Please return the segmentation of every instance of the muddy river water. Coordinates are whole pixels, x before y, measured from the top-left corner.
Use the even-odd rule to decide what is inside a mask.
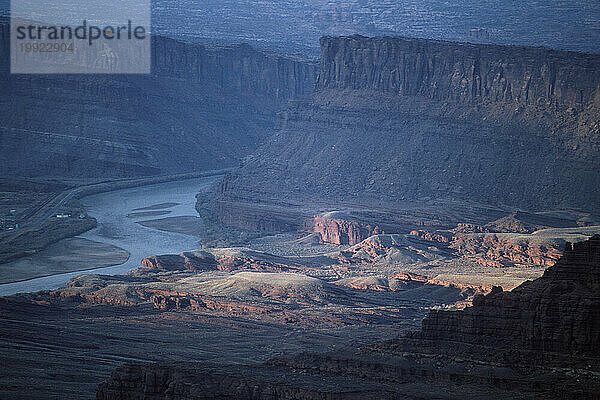
[[[129,252],[129,259],[121,264],[107,267],[97,268],[89,264],[80,270],[0,285],[0,296],[23,292],[30,292],[57,288],[65,284],[72,277],[82,273],[121,274],[138,267],[142,258],[155,254],[168,254],[201,248],[197,237],[192,232],[202,225],[194,206],[196,201],[195,195],[220,177],[208,177],[157,184],[102,193],[86,197],[81,200],[89,214],[97,219],[98,227],[79,236],[88,240],[112,245]],[[187,229],[182,224],[194,225]],[[144,222],[144,226],[138,222]]]

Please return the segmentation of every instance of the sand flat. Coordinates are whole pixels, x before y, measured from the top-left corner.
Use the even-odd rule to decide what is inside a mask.
[[[178,216],[174,217],[170,217],[158,219],[142,221],[136,222],[139,224],[146,227],[156,229],[161,231],[177,233],[193,236],[200,237],[204,231],[204,225],[200,217],[194,216]]]
[[[146,211],[159,210],[173,207],[180,204],[181,203],[173,202],[165,202],[163,203],[159,203],[152,205],[133,209],[133,211]]]
[[[152,211],[134,212],[127,214],[126,217],[131,218],[139,218],[143,217],[160,216],[167,215],[172,212],[171,211],[165,210],[161,211]]]
[[[122,264],[128,260],[129,256],[128,252],[116,246],[82,238],[76,237],[62,240],[49,246],[40,252],[0,265],[0,284],[22,281],[39,277],[48,276],[75,271],[79,271]]]

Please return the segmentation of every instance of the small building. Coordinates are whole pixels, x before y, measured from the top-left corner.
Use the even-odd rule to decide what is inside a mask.
[[[0,218],[0,230],[12,230],[16,228],[18,228],[18,224],[16,222],[14,215],[6,215],[1,217]]]

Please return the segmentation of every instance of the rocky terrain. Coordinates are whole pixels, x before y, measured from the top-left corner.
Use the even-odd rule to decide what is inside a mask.
[[[584,242],[568,244],[561,259],[538,279],[526,282],[509,293],[496,286],[489,295],[476,298],[473,306],[461,311],[431,311],[424,320],[421,330],[390,341],[380,343],[358,350],[275,358],[250,370],[239,365],[225,368],[203,363],[169,365],[165,364],[152,365],[128,364],[115,370],[110,379],[100,385],[97,392],[97,399],[153,398],[190,399],[219,398],[259,399],[281,398],[285,399],[424,398],[441,397],[450,399],[469,398],[479,399],[505,397],[520,399],[546,398],[551,399],[579,398],[596,399],[600,388],[598,373],[600,366],[599,340],[600,302],[598,286],[600,266],[600,234]]]
[[[215,248],[170,255],[151,256],[142,260],[140,268],[121,276],[80,275],[58,290],[4,297],[1,301],[0,357],[9,368],[0,381],[2,398],[63,398],[66,392],[73,398],[88,398],[100,380],[107,379],[110,371],[126,362],[169,363],[145,368],[127,366],[119,368],[110,382],[102,386],[98,396],[164,396],[193,396],[201,392],[215,396],[225,390],[230,397],[243,398],[252,390],[256,399],[268,393],[292,396],[387,398],[397,392],[409,398],[449,391],[458,398],[468,390],[479,393],[482,399],[502,393],[516,398],[531,377],[510,391],[494,386],[515,377],[502,372],[489,377],[496,367],[485,364],[457,361],[451,357],[421,357],[369,351],[358,354],[356,349],[415,329],[430,309],[462,309],[497,284],[509,289],[541,275],[544,267],[487,267],[465,259],[445,244],[410,234],[376,234],[354,245],[339,246],[320,242],[314,233],[299,239],[277,237],[273,242],[267,237],[251,240],[251,248],[270,248],[279,255],[249,248]],[[557,229],[565,239],[576,240],[596,228]],[[423,373],[441,378],[436,384],[410,383]],[[561,381],[579,379],[550,368],[544,372]],[[460,373],[451,377],[440,372],[444,368],[456,369]],[[328,355],[306,354],[306,351],[338,351]],[[198,375],[207,386],[196,387]],[[29,366],[33,361],[40,367],[34,371]],[[299,255],[282,255],[292,250]],[[325,382],[320,374],[326,373],[329,378]]]
[[[240,158],[252,151],[271,133],[276,113],[290,99],[311,93],[315,79],[316,67],[312,61],[291,58],[256,50],[248,45],[211,46],[187,43],[158,36],[152,38],[152,75],[91,75],[13,75],[9,73],[9,44],[7,19],[0,19],[0,84],[4,89],[0,97],[0,130],[3,139],[0,145],[0,158],[4,173],[10,176],[92,178],[111,178],[201,171],[236,165]]]
[[[537,358],[543,361],[546,352],[558,357],[576,357],[579,364],[585,363],[588,357],[595,368],[599,367],[600,315],[600,235],[595,235],[587,241],[567,245],[562,256],[556,264],[546,270],[543,276],[533,281],[528,281],[508,293],[495,286],[489,295],[475,298],[473,306],[460,312],[432,312],[424,319],[421,332],[413,337],[417,340],[432,343],[443,348],[443,342],[452,343],[454,348],[462,345],[494,348],[497,356],[505,356],[500,349],[516,353],[523,352],[529,355],[520,362],[532,362]]]
[[[309,225],[309,229],[313,232],[319,234],[322,242],[341,245],[354,245],[360,243],[365,239],[376,234],[385,233],[379,226],[373,226],[366,224],[362,224],[356,221],[355,218],[343,215],[339,215],[339,213],[332,212],[315,216]]]
[[[322,39],[321,67],[315,94],[309,99],[294,102],[280,118],[277,133],[222,184],[218,210],[222,222],[243,227],[260,227],[255,221],[272,221],[262,229],[288,230],[299,227],[290,222],[318,214],[324,203],[339,210],[371,210],[373,214],[421,209],[421,220],[456,223],[473,223],[477,209],[491,222],[517,208],[532,211],[571,207],[593,213],[598,202],[599,114],[600,57],[594,55],[554,51],[545,49],[462,44],[425,40],[383,37],[371,38],[353,36]],[[457,219],[452,220],[460,202],[469,204]],[[380,226],[380,218],[373,217],[366,222]],[[397,221],[395,233],[407,228]]]
[[[290,324],[313,326],[318,323],[322,326],[357,323],[390,323],[394,320],[412,320],[422,308],[432,306],[431,301],[441,301],[446,307],[471,299],[474,294],[485,292],[485,288],[466,285],[462,286],[430,280],[426,277],[402,273],[385,276],[362,274],[359,262],[342,262],[338,254],[303,257],[284,257],[242,248],[184,252],[179,255],[152,256],[142,260],[142,267],[123,276],[84,275],[74,278],[64,287],[54,292],[53,296],[74,299],[87,303],[132,306],[150,303],[158,310],[184,312],[197,311],[222,315],[238,315]]]
[[[398,274],[384,278],[362,275],[360,268],[340,264],[335,256],[285,257],[247,249],[235,248],[185,252],[179,255],[155,256],[144,259],[139,269],[118,276],[80,275],[58,290],[0,298],[0,358],[7,371],[0,378],[0,398],[58,398],[90,398],[99,382],[108,378],[110,371],[126,361],[134,361],[187,363],[202,360],[223,364],[253,365],[284,353],[294,354],[317,349],[324,351],[383,340],[417,325],[431,307],[452,307],[457,303],[467,303],[475,294],[485,292],[482,288],[444,284],[408,274]]]
[[[331,259],[331,263],[370,272],[371,277],[387,279],[397,273],[407,273],[423,276],[430,280],[468,287],[479,287],[489,291],[496,284],[510,290],[525,280],[538,277],[545,267],[553,265],[559,257],[566,242],[584,240],[600,231],[600,220],[596,214],[572,210],[566,211],[533,212],[519,211],[507,213],[498,208],[470,203],[427,200],[418,205],[413,202],[402,202],[400,207],[390,211],[365,205],[351,207],[344,203],[343,211],[329,211],[311,215],[310,208],[321,210],[328,206],[321,202],[304,204],[291,201],[285,206],[271,197],[272,203],[215,202],[213,197],[198,196],[197,207],[203,217],[213,218],[216,213],[228,223],[242,228],[233,228],[226,234],[220,233],[220,239],[207,242],[246,247],[282,256],[296,256],[319,255]],[[377,206],[393,208],[392,203]]]

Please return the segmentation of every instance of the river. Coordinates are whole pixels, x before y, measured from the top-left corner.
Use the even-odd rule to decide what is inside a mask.
[[[201,189],[210,185],[220,177],[207,177],[150,185],[107,192],[85,197],[81,200],[89,214],[97,219],[98,224],[96,228],[78,236],[93,241],[110,244],[123,249],[130,253],[129,259],[123,264],[95,269],[91,266],[83,270],[59,274],[0,285],[0,296],[24,292],[55,289],[65,284],[74,276],[84,273],[93,273],[113,275],[123,273],[140,266],[140,259],[155,254],[171,254],[200,248],[198,237],[188,234],[164,231],[140,225],[139,221],[176,217],[197,217],[195,206],[195,196]],[[154,211],[165,214],[156,216],[144,215],[132,217],[132,213],[152,212],[152,210],[138,210],[158,205]],[[166,203],[178,203],[172,205]]]

